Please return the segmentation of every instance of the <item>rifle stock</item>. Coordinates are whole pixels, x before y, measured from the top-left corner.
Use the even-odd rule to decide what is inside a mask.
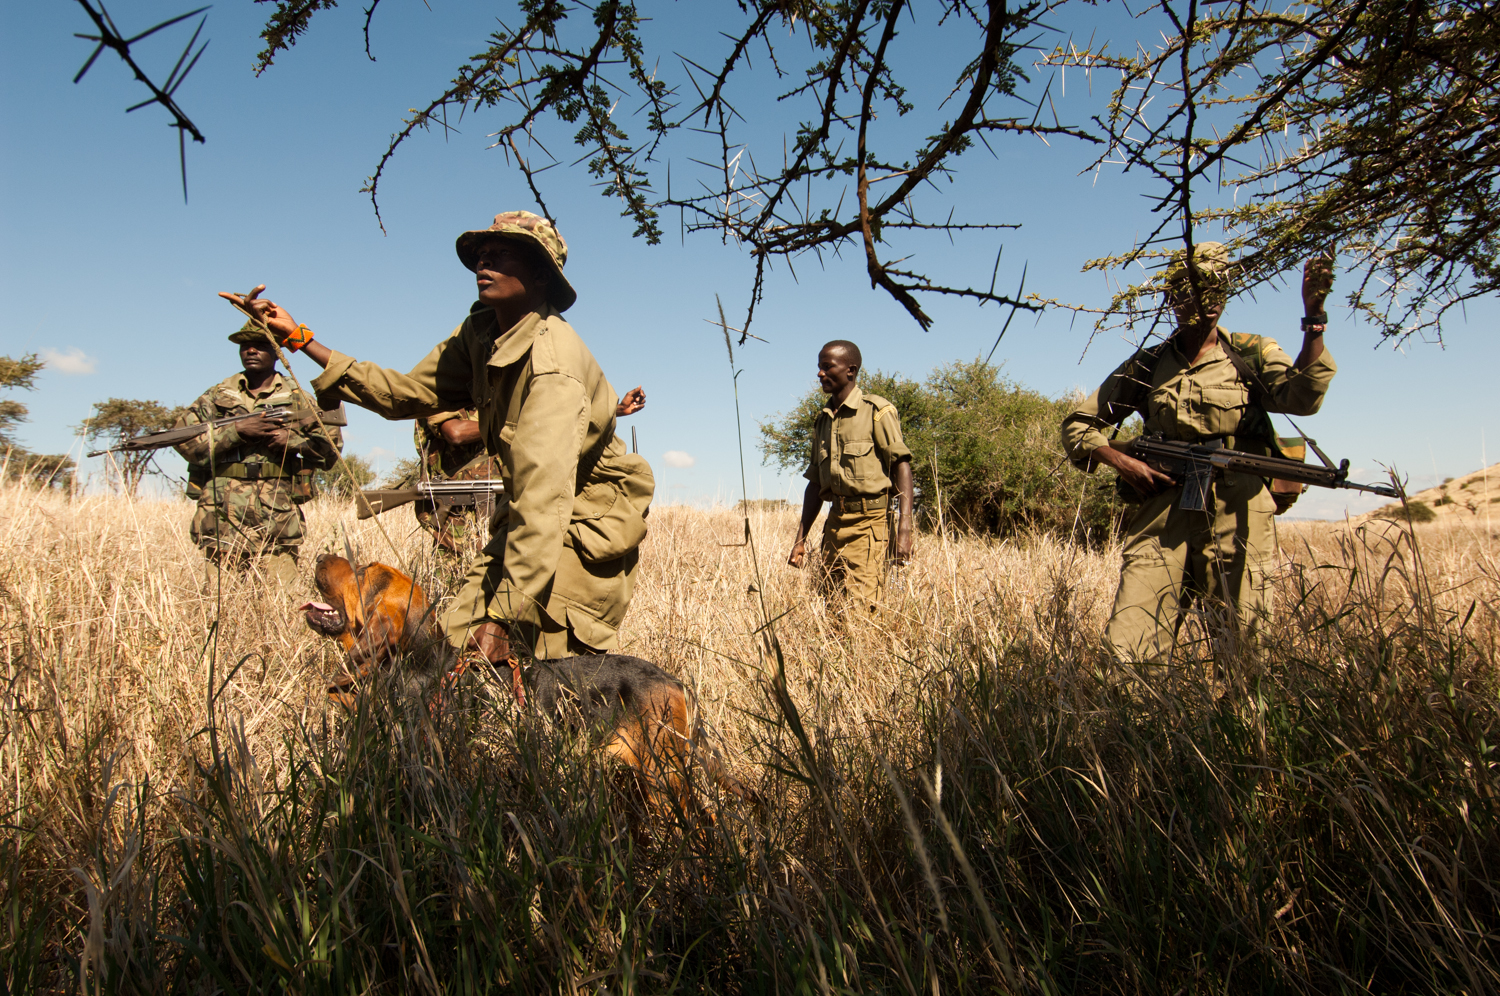
[[[422,497],[422,493],[414,489],[398,489],[396,490],[369,490],[356,492],[357,519],[362,520],[367,519],[391,509],[413,502]]]
[[[483,505],[493,500],[493,497],[504,493],[503,483],[498,480],[485,479],[427,482],[421,482],[415,488],[403,489],[361,491],[356,493],[357,518],[363,520],[420,499],[430,499],[445,508],[457,505]]]

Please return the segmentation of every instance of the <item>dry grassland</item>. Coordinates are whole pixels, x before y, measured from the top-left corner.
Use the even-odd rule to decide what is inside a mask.
[[[772,800],[767,815],[726,809],[714,831],[640,838],[584,749],[559,760],[529,753],[552,742],[509,731],[485,754],[448,729],[428,754],[410,712],[353,724],[331,711],[322,690],[338,659],[294,609],[310,594],[211,569],[187,540],[188,504],[0,489],[0,618],[6,702],[0,746],[5,985],[55,990],[532,991],[1099,991],[1497,991],[1497,817],[1495,670],[1500,623],[1500,533],[1453,521],[1416,527],[1417,547],[1395,523],[1283,525],[1277,624],[1264,654],[1214,674],[1189,625],[1179,661],[1150,675],[1107,668],[1096,649],[1117,576],[1117,550],[1091,551],[1045,536],[1004,543],[926,535],[895,581],[886,626],[848,634],[812,591],[810,574],[784,566],[795,510],[751,510],[751,546],[736,510],[655,509],[621,650],[651,659],[695,688],[715,747]],[[308,506],[307,555],[351,543],[361,558],[402,565],[432,591],[445,594],[454,576],[404,510],[365,523],[326,498]],[[370,815],[327,786],[354,784],[362,764],[400,790]],[[388,871],[400,852],[407,868],[379,881],[330,858],[343,847]],[[475,721],[510,727],[501,708]]]

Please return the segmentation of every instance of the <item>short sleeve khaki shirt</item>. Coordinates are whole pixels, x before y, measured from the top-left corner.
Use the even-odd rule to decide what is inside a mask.
[[[827,406],[818,414],[813,431],[809,465],[804,478],[818,484],[822,498],[874,496],[886,493],[891,487],[890,472],[897,462],[911,457],[911,452],[904,442],[895,406],[881,397],[864,394],[856,385],[836,411]]]

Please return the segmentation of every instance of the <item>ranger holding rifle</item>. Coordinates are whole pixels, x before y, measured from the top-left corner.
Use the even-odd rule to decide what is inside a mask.
[[[1207,241],[1175,255],[1166,270],[1164,294],[1176,317],[1177,330],[1163,345],[1138,351],[1062,422],[1063,445],[1076,467],[1091,472],[1104,463],[1117,469],[1122,497],[1140,503],[1126,526],[1120,584],[1105,639],[1117,661],[1166,661],[1193,597],[1214,601],[1221,617],[1209,629],[1229,653],[1240,636],[1250,637],[1271,612],[1267,575],[1276,546],[1271,516],[1289,508],[1306,483],[1346,487],[1347,468],[1299,468],[1306,473],[1295,476],[1302,440],[1278,440],[1268,413],[1311,415],[1318,411],[1337,367],[1324,345],[1324,305],[1332,283],[1331,259],[1313,258],[1305,264],[1302,287],[1305,312],[1302,349],[1294,362],[1271,338],[1225,332],[1217,324],[1231,293],[1234,265],[1222,244]],[[1119,426],[1134,413],[1144,418],[1146,438],[1131,444],[1113,442]],[[1272,458],[1279,463],[1255,463],[1253,458]]]
[[[190,463],[188,495],[199,500],[190,535],[208,558],[229,566],[244,567],[259,557],[267,574],[286,586],[298,580],[297,555],[303,539],[304,518],[299,505],[313,497],[312,473],[334,467],[342,444],[338,417],[323,417],[334,445],[310,424],[312,418],[294,419],[286,415],[316,412],[317,406],[275,371],[276,356],[264,333],[248,322],[228,339],[238,345],[243,370],[203,393],[178,421],[179,428],[211,423],[175,448]]]

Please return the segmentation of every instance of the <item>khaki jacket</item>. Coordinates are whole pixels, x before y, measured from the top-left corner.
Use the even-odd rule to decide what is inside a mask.
[[[411,419],[475,407],[487,451],[500,459],[502,479],[510,497],[504,555],[504,581],[491,600],[501,618],[531,621],[543,610],[557,623],[566,622],[568,605],[576,605],[597,618],[612,619],[623,612],[613,569],[575,570],[558,577],[560,555],[566,543],[585,565],[619,560],[636,549],[646,533],[644,515],[654,492],[654,479],[646,459],[630,453],[615,433],[616,395],[588,348],[571,326],[549,307],[506,330],[499,329],[492,311],[477,303],[463,323],[405,375],[334,352],[326,369],[312,384],[320,399],[350,401],[391,419]]]
[[[1160,433],[1167,439],[1190,442],[1223,437],[1229,446],[1246,450],[1268,439],[1271,430],[1251,407],[1252,390],[1225,354],[1222,344],[1201,363],[1193,365],[1169,341],[1157,360],[1145,398],[1145,434]],[[1259,377],[1269,394],[1256,400],[1265,411],[1303,416],[1317,413],[1338,368],[1327,350],[1305,370],[1294,370],[1292,358],[1271,338],[1238,334],[1230,337],[1236,351]],[[1062,421],[1062,442],[1071,461],[1081,469],[1094,470],[1089,454],[1110,441],[1109,431],[1133,411],[1128,399],[1141,397],[1141,356],[1139,352],[1113,371],[1103,384]],[[1246,418],[1254,417],[1258,425],[1252,425]]]
[[[328,427],[334,446],[314,427],[291,426],[285,460],[281,450],[243,440],[234,425],[209,430],[174,447],[188,462],[211,476],[220,476],[228,470],[238,476],[245,476],[237,467],[259,464],[281,469],[287,476],[299,469],[328,470],[336,464],[343,441],[338,427]],[[240,372],[224,380],[201,395],[176,422],[177,426],[191,425],[280,405],[302,408],[312,404],[277,372],[258,395],[248,390],[244,373]]]
[[[877,396],[864,394],[856,385],[836,412],[826,405],[816,419],[811,443],[810,462],[804,478],[818,484],[821,498],[874,496],[886,493],[891,487],[890,471],[898,460],[910,458],[911,454],[902,437],[898,413],[891,403]]]

